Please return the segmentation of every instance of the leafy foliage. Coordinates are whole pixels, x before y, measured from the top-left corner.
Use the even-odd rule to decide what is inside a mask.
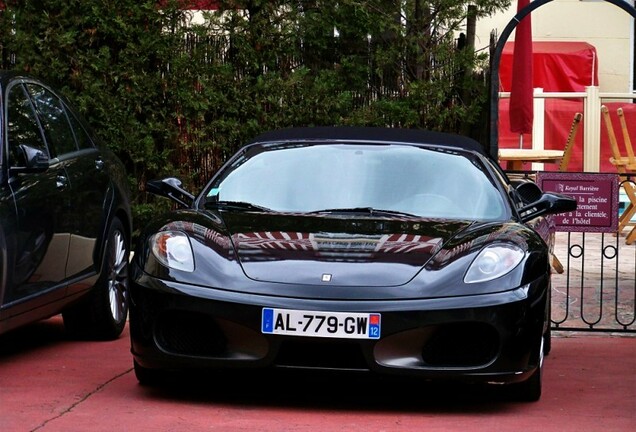
[[[4,68],[26,71],[49,81],[73,100],[104,142],[114,149],[125,162],[135,196],[136,226],[142,226],[155,208],[161,207],[143,192],[146,180],[166,175],[177,175],[192,191],[200,187],[241,144],[264,130],[294,126],[344,124],[394,126],[452,131],[483,139],[487,99],[487,55],[458,47],[455,35],[465,23],[469,3],[478,16],[486,16],[509,5],[510,0],[341,0],[336,2],[324,0],[218,0],[219,11],[203,12],[201,21],[191,22],[192,12],[178,7],[183,0],[6,0],[6,8],[0,11],[0,47]]]

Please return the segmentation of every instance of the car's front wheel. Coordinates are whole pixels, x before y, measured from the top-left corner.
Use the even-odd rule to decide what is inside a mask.
[[[543,338],[542,338],[539,350],[539,364],[530,377],[526,380],[520,383],[511,385],[512,395],[515,400],[526,402],[536,402],[541,398],[542,390],[543,367],[544,359],[544,347]]]
[[[115,217],[110,226],[104,251],[102,269],[100,276],[88,296],[63,312],[64,325],[67,331],[75,337],[105,340],[112,340],[120,336],[125,326],[129,307],[128,274],[129,244],[124,226],[119,219]]]
[[[551,304],[552,300],[551,289],[552,291],[551,282],[549,285],[547,303],[547,316],[546,320],[547,322],[546,329],[543,336],[543,352],[544,356],[548,356],[551,351],[552,343],[552,322],[551,318],[552,308]]]
[[[133,360],[133,367],[135,375],[140,385],[147,386],[154,386],[162,384],[168,381],[169,374],[160,370],[151,369],[143,367],[135,360]]]

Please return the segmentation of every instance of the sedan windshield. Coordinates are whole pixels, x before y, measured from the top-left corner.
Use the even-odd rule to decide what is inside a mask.
[[[494,220],[502,218],[506,213],[502,196],[472,153],[403,145],[311,144],[288,145],[249,151],[229,165],[210,186],[206,193],[206,203],[223,207],[223,203],[243,203],[277,212],[288,212],[378,215],[396,215],[437,218],[481,220]]]

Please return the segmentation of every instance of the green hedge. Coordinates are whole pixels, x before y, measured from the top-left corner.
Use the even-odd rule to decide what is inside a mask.
[[[454,30],[465,24],[468,3],[475,6],[479,17],[508,6],[509,0],[362,1],[358,0],[326,1],[219,1],[221,11],[205,13],[199,24],[187,23],[190,11],[179,9],[176,1],[103,0],[6,0],[6,8],[0,12],[0,46],[4,68],[26,71],[47,80],[75,101],[101,138],[125,161],[134,195],[135,224],[140,227],[161,204],[143,192],[146,180],[170,174],[182,178],[187,187],[195,191],[244,141],[265,130],[293,126],[351,124],[409,127],[458,132],[483,140],[486,136],[487,88],[487,54],[458,48]]]

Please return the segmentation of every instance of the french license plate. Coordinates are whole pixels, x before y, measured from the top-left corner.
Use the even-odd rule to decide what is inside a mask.
[[[316,311],[296,310],[269,308],[262,308],[262,333],[302,336],[359,339],[380,339],[381,317],[379,313],[322,312]]]

